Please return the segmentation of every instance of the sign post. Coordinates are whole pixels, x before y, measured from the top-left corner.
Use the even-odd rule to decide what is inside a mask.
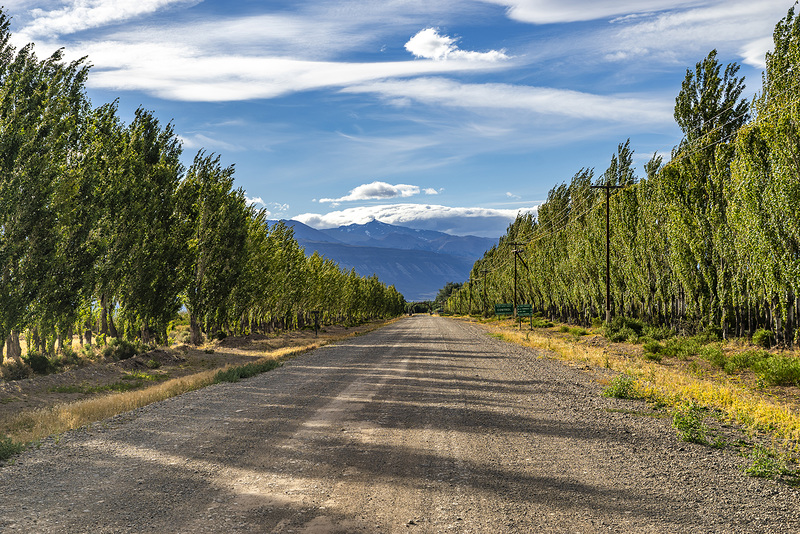
[[[530,317],[531,326],[530,327],[532,331],[532,326],[533,310],[531,304],[521,304],[516,307],[516,314],[520,321],[519,326],[521,330],[521,317]]]

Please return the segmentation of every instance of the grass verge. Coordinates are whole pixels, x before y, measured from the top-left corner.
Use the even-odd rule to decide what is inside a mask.
[[[545,331],[517,331],[513,325],[495,322],[482,324],[492,336],[523,345],[546,350],[555,357],[561,360],[611,369],[629,378],[618,384],[611,383],[613,387],[621,388],[629,398],[641,398],[653,401],[676,410],[691,404],[719,412],[724,419],[738,424],[752,433],[767,433],[776,447],[795,455],[800,454],[800,415],[796,406],[762,394],[735,380],[689,374],[678,367],[660,365],[656,360],[645,357],[637,358],[607,350],[602,347],[576,342],[575,337],[557,336]]]
[[[53,435],[76,429],[111,417],[217,383],[232,382],[274,369],[287,360],[325,345],[363,334],[395,321],[386,321],[361,328],[357,331],[340,337],[314,342],[301,346],[287,347],[271,351],[257,361],[242,365],[234,365],[167,380],[149,387],[130,391],[114,392],[94,398],[21,413],[4,421],[0,427],[0,461],[5,461],[21,451],[26,446]],[[153,381],[148,373],[131,373],[131,377],[139,381]]]

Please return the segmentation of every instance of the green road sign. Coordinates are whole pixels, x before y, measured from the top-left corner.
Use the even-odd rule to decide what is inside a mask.
[[[533,314],[532,305],[528,304],[521,304],[517,306],[517,317],[532,317]]]
[[[510,303],[503,303],[501,304],[495,304],[495,315],[513,315],[514,305]]]

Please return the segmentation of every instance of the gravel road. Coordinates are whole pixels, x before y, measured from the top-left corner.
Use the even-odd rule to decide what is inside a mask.
[[[744,476],[745,460],[734,452],[679,442],[667,419],[633,414],[647,408],[642,403],[603,398],[593,372],[570,368],[534,351],[491,338],[474,325],[436,317],[418,316],[404,319],[372,333],[308,353],[271,372],[234,384],[221,384],[165,401],[44,442],[0,470],[0,532],[259,532],[331,533],[500,532],[655,532],[800,532],[800,492],[781,483]]]

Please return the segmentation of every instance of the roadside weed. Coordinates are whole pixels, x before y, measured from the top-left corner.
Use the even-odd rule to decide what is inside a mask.
[[[15,442],[10,438],[4,437],[0,439],[0,461],[4,461],[19,453],[24,449],[24,445],[20,443]]]
[[[767,478],[771,479],[783,474],[788,474],[790,473],[785,460],[777,455],[771,450],[760,445],[755,445],[747,458],[753,463],[743,471],[749,476],[760,478]]]
[[[641,398],[637,390],[635,377],[625,374],[621,374],[614,378],[609,385],[603,390],[602,395],[606,397],[625,399],[636,399]]]
[[[704,415],[703,409],[693,403],[688,403],[679,407],[674,411],[672,425],[678,432],[679,439],[686,442],[695,443],[704,445],[708,444],[706,436],[709,428],[703,423]]]

